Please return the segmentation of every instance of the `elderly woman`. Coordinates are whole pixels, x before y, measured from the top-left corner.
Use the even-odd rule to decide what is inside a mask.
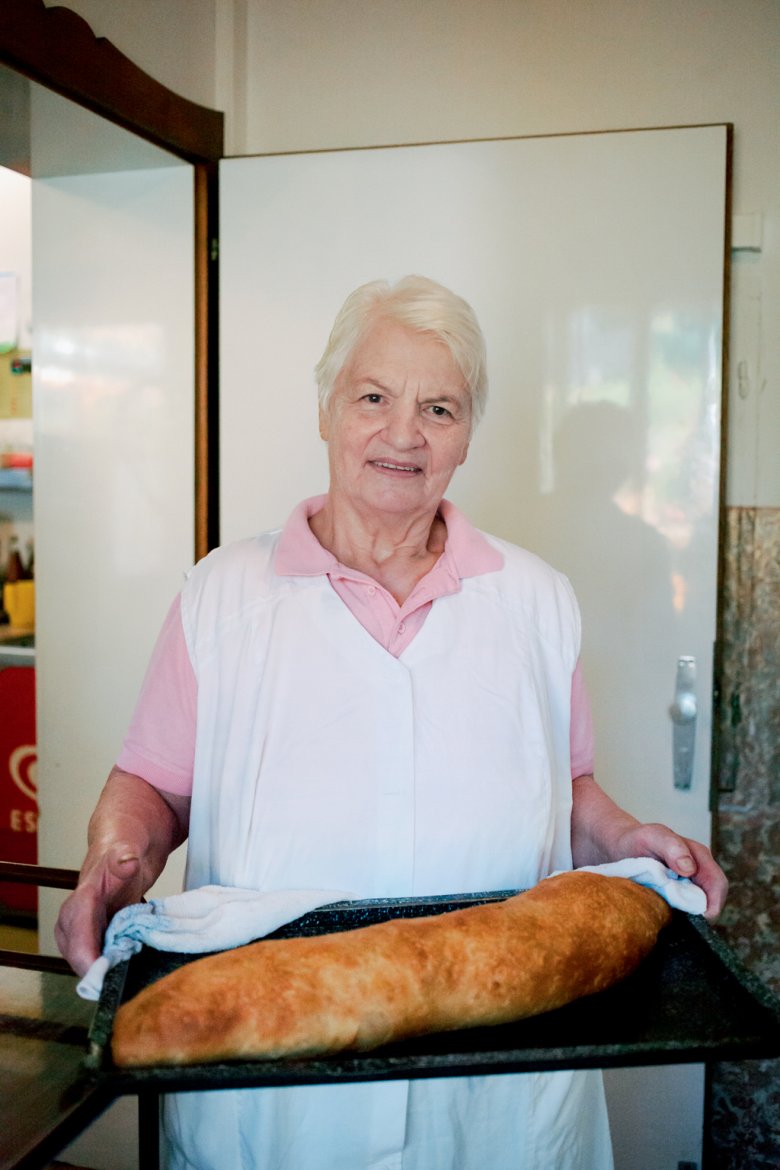
[[[483,337],[465,301],[431,281],[416,277],[361,287],[345,302],[318,368],[321,437],[328,443],[330,481],[327,495],[302,502],[283,528],[215,551],[194,568],[165,623],[124,748],[90,823],[89,848],[78,888],[63,907],[57,934],[64,953],[80,973],[96,958],[109,916],[140,897],[160,872],[170,851],[189,834],[187,886],[215,883],[265,890],[304,886],[347,890],[361,898],[529,887],[554,869],[650,854],[704,887],[713,917],[723,904],[726,882],[707,849],[659,825],[642,825],[614,805],[594,782],[590,723],[579,668],[579,616],[569,582],[534,555],[476,530],[443,496],[485,407],[486,383]],[[600,1074],[566,1072],[186,1095],[170,1100],[165,1119],[171,1167],[361,1170],[365,1168],[599,1170],[612,1164]]]

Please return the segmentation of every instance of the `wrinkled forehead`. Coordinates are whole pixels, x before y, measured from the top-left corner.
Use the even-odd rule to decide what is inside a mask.
[[[446,342],[432,332],[420,330],[389,318],[378,318],[367,325],[346,357],[336,380],[336,386],[359,379],[377,380],[384,385],[384,378],[391,382],[415,380],[431,384],[469,398],[470,394],[466,380]]]

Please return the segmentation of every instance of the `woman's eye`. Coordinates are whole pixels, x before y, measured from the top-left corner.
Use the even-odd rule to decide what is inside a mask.
[[[439,404],[432,404],[429,409],[434,416],[442,418],[447,417],[451,417],[451,412],[446,408]]]
[[[381,400],[381,395],[377,393],[373,392],[367,394],[363,396],[363,400],[368,402],[372,404],[378,404]]]

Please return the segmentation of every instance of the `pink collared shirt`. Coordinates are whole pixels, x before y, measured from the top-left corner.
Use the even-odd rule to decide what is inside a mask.
[[[402,606],[375,580],[340,563],[315,537],[307,521],[324,505],[325,495],[303,501],[294,511],[281,532],[274,567],[279,576],[326,576],[351,613],[383,647],[397,658],[419,632],[435,599],[459,591],[461,579],[501,569],[504,558],[454,505],[444,500],[439,509],[448,529],[444,552],[434,566],[417,584]],[[187,649],[181,618],[179,597],[172,604],[156,644],[117,765],[165,791],[185,796],[191,793],[196,731],[197,685]],[[572,778],[592,773],[594,765],[593,729],[588,699],[579,662],[572,677],[570,746]]]

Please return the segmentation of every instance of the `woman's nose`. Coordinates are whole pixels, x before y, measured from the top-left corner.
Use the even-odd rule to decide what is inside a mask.
[[[412,408],[399,406],[392,411],[387,421],[386,430],[389,440],[399,449],[408,449],[424,444],[424,438],[420,421],[419,412],[416,405]]]

